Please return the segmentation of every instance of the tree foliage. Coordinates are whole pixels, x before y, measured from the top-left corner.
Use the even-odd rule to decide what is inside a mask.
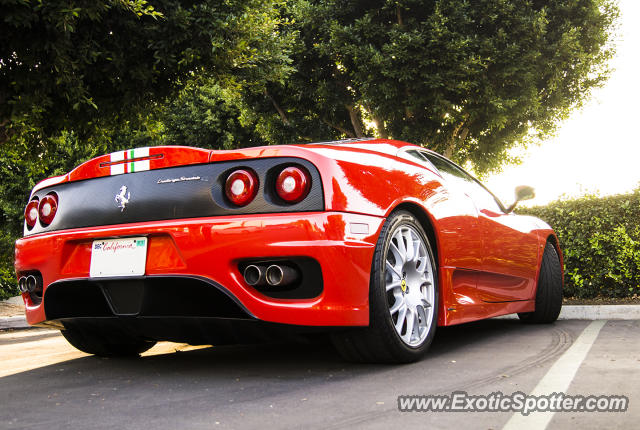
[[[167,144],[188,145],[214,149],[229,149],[259,145],[264,143],[253,127],[247,124],[242,117],[243,111],[240,100],[233,90],[225,89],[215,82],[208,81],[204,84],[190,84],[181,92],[180,96],[171,102],[159,116],[160,120],[165,125],[165,131],[162,142]]]
[[[3,21],[0,30],[0,145],[24,128],[36,127],[47,138],[65,130],[72,130],[83,138],[102,133],[104,128],[133,119],[166,98],[174,96],[184,83],[193,76],[212,76],[221,81],[237,82],[249,87],[261,79],[280,80],[289,70],[288,39],[279,35],[278,5],[276,1],[247,0],[203,1],[156,0],[151,3],[144,0],[118,0],[55,2],[16,0],[0,0],[0,15]]]

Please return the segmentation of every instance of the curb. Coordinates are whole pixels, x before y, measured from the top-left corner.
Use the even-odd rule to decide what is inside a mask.
[[[3,303],[13,304],[16,305],[24,305],[24,303],[23,299],[21,295],[17,295],[19,296],[15,296],[3,301]]]
[[[640,305],[565,305],[562,309],[558,319],[561,320],[640,320]],[[24,329],[39,328],[28,325],[25,316],[19,315],[20,316],[0,317],[0,331],[12,329]],[[517,314],[511,314],[497,317],[493,319],[517,319]]]
[[[4,317],[0,317],[0,331],[3,331],[11,329],[24,329],[37,328],[31,326],[28,324],[24,315],[17,315],[19,316]]]
[[[640,320],[640,305],[566,305],[562,307],[558,320]],[[517,313],[498,317],[496,319],[518,319]]]

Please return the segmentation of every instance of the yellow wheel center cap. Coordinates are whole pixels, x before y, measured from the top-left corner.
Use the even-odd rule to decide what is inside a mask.
[[[406,282],[404,279],[401,282],[401,288],[403,292],[406,292],[407,287]]]

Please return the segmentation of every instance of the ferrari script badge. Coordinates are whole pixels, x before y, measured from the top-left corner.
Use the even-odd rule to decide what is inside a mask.
[[[118,205],[122,213],[126,208],[126,206],[129,202],[130,196],[130,192],[127,192],[127,188],[124,184],[120,189],[120,191],[115,197],[115,201]]]

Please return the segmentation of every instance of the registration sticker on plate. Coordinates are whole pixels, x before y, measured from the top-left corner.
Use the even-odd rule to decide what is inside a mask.
[[[141,276],[145,274],[147,249],[148,241],[146,237],[129,237],[131,238],[113,239],[103,239],[93,241],[91,250],[90,277],[108,277],[131,276]]]

